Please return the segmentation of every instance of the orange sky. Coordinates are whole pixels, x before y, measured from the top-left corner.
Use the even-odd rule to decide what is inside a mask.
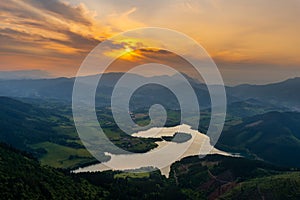
[[[14,0],[2,0],[0,4],[0,70],[23,70],[38,69],[47,71],[56,76],[74,76],[84,58],[98,43],[112,35],[135,28],[152,26],[168,28],[183,32],[200,43],[215,60],[227,84],[272,82],[295,76],[300,76],[300,39],[299,35],[300,29],[300,0],[277,1],[265,0],[240,1],[232,0],[167,0],[161,1],[155,0],[149,1],[113,0],[109,1],[75,0],[28,0],[24,1]],[[112,71],[118,71],[117,67]]]

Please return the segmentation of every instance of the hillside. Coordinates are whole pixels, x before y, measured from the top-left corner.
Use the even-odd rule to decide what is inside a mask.
[[[85,180],[75,179],[55,169],[48,167],[41,167],[39,163],[26,155],[27,154],[22,153],[3,144],[0,144],[0,185],[1,199],[101,199],[104,195],[103,190],[99,187],[94,186],[90,184]]]
[[[287,169],[278,167],[259,161],[250,160],[242,158],[235,158],[216,155],[211,155],[199,160],[197,156],[186,158],[173,164],[171,168],[170,178],[166,179],[157,172],[145,173],[140,174],[136,173],[115,172],[87,173],[83,173],[76,175],[87,180],[94,185],[107,189],[110,193],[108,199],[216,199],[228,193],[240,185],[257,178],[261,178],[268,181],[268,177],[280,174],[293,173],[297,174],[299,172],[288,172]],[[279,192],[279,186],[270,182],[267,189]],[[292,191],[286,191],[285,195],[288,197]],[[250,199],[255,199],[255,194],[249,195]],[[300,176],[296,178],[300,180]]]
[[[55,167],[60,167],[64,168],[69,167],[73,167],[78,165],[95,161],[83,146],[80,141],[73,125],[68,116],[61,115],[62,111],[58,109],[43,108],[6,97],[0,97],[0,141],[11,145],[16,148],[32,153],[33,155],[41,160],[43,164],[49,165]]]
[[[275,175],[267,177],[254,179],[239,184],[234,188],[223,195],[218,199],[227,200],[253,199],[277,200],[284,199],[300,199],[300,172],[295,172],[293,173],[286,173],[278,175]]]
[[[276,105],[265,102],[260,101],[252,98],[253,99],[248,99],[231,103],[227,105],[227,115],[228,115],[241,118],[249,117],[257,115],[262,114],[273,111],[289,111],[289,109],[280,105]]]
[[[242,123],[228,128],[228,130],[224,131],[221,136],[217,145],[220,148],[237,151],[248,152],[253,155],[266,161],[280,165],[292,167],[300,167],[299,158],[300,160],[300,113],[292,112],[271,112],[244,119]]]
[[[48,110],[45,110],[20,101],[5,97],[0,97],[0,128],[1,126],[0,135],[0,141],[5,142],[14,146],[21,149],[27,149],[30,144],[46,141],[53,140],[58,140],[61,136],[54,129],[55,126],[58,126],[58,120],[60,124],[67,123],[68,119],[53,113]]]

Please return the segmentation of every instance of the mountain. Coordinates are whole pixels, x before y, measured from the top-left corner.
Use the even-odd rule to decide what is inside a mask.
[[[70,100],[71,95],[74,81],[68,78],[56,78],[54,79],[48,79],[26,80],[0,80],[0,96],[17,97],[43,98],[47,98],[66,99]]]
[[[244,119],[242,123],[230,127],[222,133],[217,145],[217,147],[230,150],[234,150],[242,152],[249,152],[256,157],[275,164],[290,167],[300,167],[300,113],[294,112],[275,112],[275,111],[247,118]]]
[[[14,149],[4,144],[0,144],[0,185],[1,199],[101,199],[105,195],[102,188],[94,186],[86,181],[81,179],[75,179],[66,173],[49,167],[42,167],[37,161],[33,159],[25,153]]]
[[[300,110],[300,93],[299,95],[300,87],[300,78],[292,78],[294,79],[289,79],[285,81],[277,83],[262,85],[249,85],[247,84],[234,87],[228,87],[227,92],[232,95],[243,100],[251,98],[277,105],[289,107],[295,110]]]
[[[227,115],[230,115],[236,117],[243,118],[265,113],[273,111],[288,111],[291,109],[282,106],[280,105],[275,105],[267,102],[263,102],[252,98],[253,99],[248,99],[231,103],[227,105]]]
[[[31,79],[38,79],[47,78],[51,78],[51,74],[46,71],[40,70],[17,70],[15,71],[0,71],[0,80],[14,80]]]
[[[254,99],[272,105],[279,107],[287,107],[296,110],[300,110],[300,97],[298,92],[300,89],[300,78],[295,78],[281,82],[272,84],[260,85],[241,85],[233,87],[226,87],[228,103],[247,101],[250,99]],[[57,78],[53,79],[21,80],[0,80],[0,96],[38,98],[57,99],[71,102],[73,86],[75,78]],[[178,104],[168,89],[154,84],[150,84],[140,88],[139,90],[140,94],[135,93],[137,101],[136,107],[140,108],[141,102],[148,104],[155,97],[163,102],[170,102],[170,107],[178,109]],[[110,106],[110,98],[115,85],[124,74],[125,73],[108,73],[103,75],[98,86],[96,97],[98,106]],[[209,94],[205,85],[187,76],[185,76],[190,82],[197,95],[201,108],[206,108],[210,106],[210,99]],[[133,74],[126,74],[128,77],[128,81],[123,84],[122,83],[123,91],[126,92],[128,87],[134,84],[141,84],[150,80],[150,77],[145,77]],[[158,80],[162,81],[180,89],[183,83],[179,80],[178,76],[158,76],[156,77],[151,77],[152,80]],[[95,82],[97,78],[96,74],[92,76],[79,77],[79,81],[83,83],[87,89],[89,85]],[[149,90],[151,93],[147,94]]]
[[[0,96],[33,98],[56,99],[71,102],[72,98],[72,94],[75,78],[58,78],[54,79],[23,80],[0,80]],[[128,79],[121,87],[123,93],[128,93],[128,88],[134,85],[141,85],[137,92],[135,92],[132,98],[132,105],[134,105],[134,109],[138,109],[154,103],[160,103],[167,104],[167,107],[174,109],[178,109],[179,107],[177,100],[168,88],[154,84],[146,84],[150,79],[155,82],[159,80],[160,82],[169,84],[176,88],[180,91],[185,92],[182,81],[179,80],[177,76],[167,76],[145,77],[133,74],[126,74]],[[96,99],[97,106],[110,106],[110,99],[115,86],[118,81],[125,73],[108,73],[102,75],[101,79],[97,88]],[[210,107],[210,98],[205,85],[199,83],[190,78],[192,86],[196,92],[197,97],[200,99],[200,107]],[[79,77],[78,81],[82,83],[85,90],[90,90],[89,85],[94,84],[97,80],[97,76],[87,76],[83,77]],[[184,95],[188,103],[189,100],[188,96]]]

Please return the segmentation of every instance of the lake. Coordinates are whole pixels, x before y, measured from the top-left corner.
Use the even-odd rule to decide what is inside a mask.
[[[113,154],[106,152],[106,155],[110,156],[110,160],[106,162],[101,163],[92,165],[74,170],[73,173],[88,172],[104,171],[113,169],[114,170],[134,170],[142,168],[149,169],[151,167],[160,169],[162,175],[169,177],[170,167],[173,163],[180,160],[185,157],[199,155],[203,155],[202,157],[208,154],[218,154],[228,156],[236,156],[231,154],[217,149],[211,146],[209,141],[209,137],[204,134],[192,129],[191,126],[184,124],[173,127],[163,127],[159,128],[155,127],[145,131],[142,131],[132,134],[133,137],[154,138],[173,137],[177,133],[190,134],[191,138],[187,141],[181,142],[176,142],[164,140],[155,143],[159,146],[146,153],[120,154]]]

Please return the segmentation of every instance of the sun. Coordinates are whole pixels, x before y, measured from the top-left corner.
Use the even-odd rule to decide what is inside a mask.
[[[125,51],[126,53],[130,53],[134,50],[128,46],[125,46]]]
[[[136,59],[138,55],[135,51],[135,50],[127,46],[126,46],[124,50],[123,49],[124,53],[121,57],[121,59],[133,61],[136,60]]]
[[[104,52],[104,55],[112,58],[118,58],[123,60],[132,61],[136,61],[142,59],[143,57],[139,49],[140,48],[144,46],[148,46],[152,43],[148,44],[149,43],[146,39],[145,41],[140,39],[128,39],[120,38],[115,41],[113,41],[113,44],[119,44],[121,48],[111,49],[112,50],[108,49],[108,50]]]

